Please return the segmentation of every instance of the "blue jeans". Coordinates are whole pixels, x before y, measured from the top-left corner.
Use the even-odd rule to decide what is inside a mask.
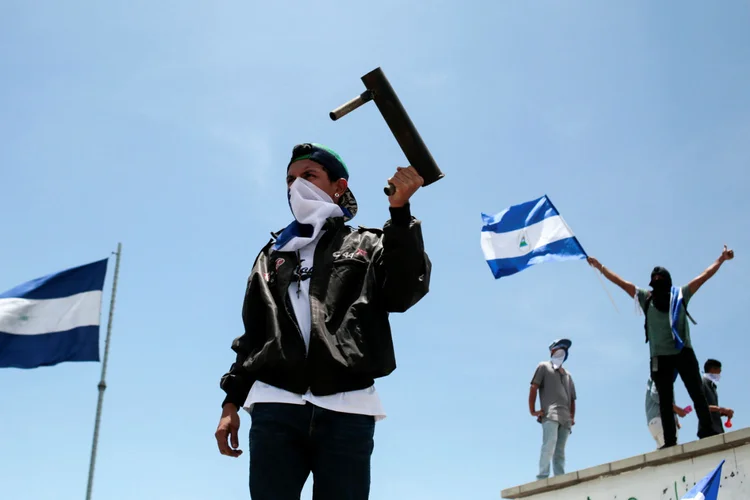
[[[249,486],[251,498],[255,500],[298,500],[309,474],[313,474],[313,500],[368,500],[370,484],[370,461],[374,445],[375,417],[336,412],[320,408],[309,403],[302,405],[275,403],[256,403],[253,408],[249,442],[250,468]]]
[[[565,457],[565,446],[571,431],[570,428],[561,425],[557,422],[545,418],[542,423],[543,431],[543,443],[541,451],[539,466],[539,472],[537,479],[541,480],[549,477],[550,471],[550,462],[552,460],[554,475],[564,475]]]

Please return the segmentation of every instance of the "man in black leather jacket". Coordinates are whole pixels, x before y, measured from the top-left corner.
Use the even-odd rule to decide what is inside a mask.
[[[391,218],[382,229],[352,228],[344,223],[356,215],[357,204],[348,186],[349,173],[343,160],[332,150],[319,144],[302,144],[295,147],[287,171],[289,202],[295,221],[274,236],[257,257],[248,282],[243,309],[244,333],[231,344],[237,358],[220,382],[226,394],[216,437],[221,454],[239,457],[239,408],[245,407],[253,417],[250,432],[250,490],[253,500],[297,500],[311,471],[314,479],[313,494],[314,499],[368,499],[370,484],[370,468],[375,422],[385,417],[373,380],[390,374],[396,366],[388,315],[393,312],[404,312],[428,293],[431,264],[424,250],[420,222],[411,215],[409,199],[424,182],[413,167],[399,168],[390,181],[397,189],[389,198]]]

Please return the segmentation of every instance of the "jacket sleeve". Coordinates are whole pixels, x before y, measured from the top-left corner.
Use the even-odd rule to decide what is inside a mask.
[[[383,230],[383,249],[379,264],[382,278],[381,290],[386,308],[389,312],[404,312],[414,305],[428,293],[431,273],[431,262],[425,252],[421,229],[421,223],[411,215],[409,204],[403,207],[390,209],[392,219],[385,223]]]
[[[244,368],[244,363],[255,349],[261,347],[264,341],[264,337],[262,328],[264,319],[262,315],[255,316],[254,311],[263,289],[266,285],[263,275],[266,271],[267,264],[263,251],[257,257],[250,276],[246,290],[242,311],[243,323],[245,327],[244,334],[234,339],[231,348],[236,354],[235,362],[231,366],[228,372],[221,377],[220,384],[221,389],[225,392],[226,396],[222,403],[222,407],[228,403],[233,403],[238,409],[242,407],[255,380]]]

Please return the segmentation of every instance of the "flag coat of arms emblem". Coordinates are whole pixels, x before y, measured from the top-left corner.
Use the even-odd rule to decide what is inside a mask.
[[[483,224],[481,235],[481,245],[485,259],[496,279],[514,274],[534,265],[547,262],[583,259],[587,256],[574,234],[547,196],[510,207],[495,215],[482,214]]]

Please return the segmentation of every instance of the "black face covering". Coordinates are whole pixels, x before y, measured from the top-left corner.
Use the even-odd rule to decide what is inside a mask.
[[[652,293],[653,305],[658,311],[665,312],[669,310],[672,281],[670,273],[664,267],[656,267],[652,272],[650,285],[653,289]]]
[[[653,304],[658,311],[665,312],[669,311],[671,285],[664,280],[658,280],[654,282],[652,295],[653,299]]]

